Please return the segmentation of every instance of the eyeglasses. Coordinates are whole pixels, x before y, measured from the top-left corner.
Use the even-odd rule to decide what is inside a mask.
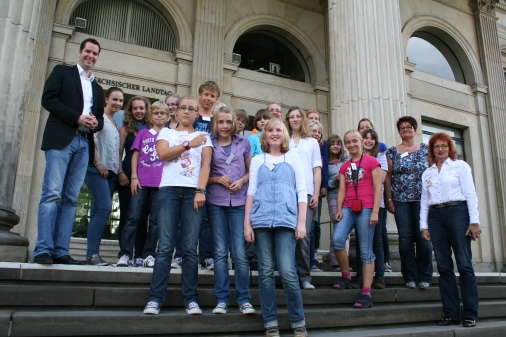
[[[447,149],[449,147],[448,144],[442,144],[438,145],[434,145],[433,148],[434,150],[443,149]]]
[[[400,126],[399,131],[408,131],[413,129],[413,126],[406,126],[405,127],[401,127]]]
[[[191,113],[195,112],[196,110],[195,108],[191,107],[179,107],[178,109],[181,111],[187,111]]]
[[[167,105],[171,107],[177,107],[177,103],[168,103]]]
[[[157,116],[160,115],[167,115],[167,112],[163,111],[156,111],[151,114]]]

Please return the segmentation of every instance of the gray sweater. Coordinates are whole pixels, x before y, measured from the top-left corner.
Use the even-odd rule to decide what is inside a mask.
[[[337,199],[337,195],[339,190],[339,180],[336,182],[334,182],[334,178],[339,176],[339,172],[342,165],[348,160],[349,160],[349,156],[347,154],[343,160],[338,162],[337,165],[332,162],[329,157],[328,172],[328,187],[329,185],[327,197],[328,200],[333,199]]]

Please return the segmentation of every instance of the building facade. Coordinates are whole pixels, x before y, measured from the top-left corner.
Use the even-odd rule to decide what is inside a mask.
[[[0,114],[0,128],[2,153],[0,183],[0,256],[9,253],[12,260],[32,251],[37,234],[37,211],[45,165],[44,153],[40,149],[42,133],[48,114],[39,104],[45,79],[56,64],[76,64],[79,43],[87,37],[94,37],[101,43],[102,51],[94,70],[95,77],[105,90],[111,86],[120,86],[128,97],[141,94],[153,100],[162,99],[170,92],[196,95],[200,83],[215,80],[221,87],[220,101],[231,107],[244,109],[251,115],[271,102],[281,103],[285,113],[290,106],[319,110],[325,128],[324,135],[355,129],[359,120],[364,117],[371,119],[382,141],[390,145],[400,143],[394,122],[401,116],[410,115],[418,119],[417,142],[427,141],[431,133],[443,130],[451,134],[459,150],[459,156],[467,161],[472,168],[478,194],[482,234],[479,241],[472,243],[476,271],[500,271],[505,267],[506,241],[506,90],[505,86],[506,50],[506,2],[490,0],[145,0],[3,0],[0,9],[0,70],[3,80],[0,84],[0,96],[5,110]],[[329,225],[322,229],[322,248],[328,247]],[[395,237],[395,224],[389,220],[389,232]],[[329,219],[324,207],[323,222]]]

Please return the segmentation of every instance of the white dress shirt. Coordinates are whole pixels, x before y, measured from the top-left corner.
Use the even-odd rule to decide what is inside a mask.
[[[435,163],[424,172],[422,176],[421,208],[420,213],[420,230],[428,228],[427,220],[429,208],[432,205],[454,201],[466,201],[468,208],[471,223],[479,224],[478,200],[471,172],[471,168],[465,161],[459,160],[452,160],[449,158],[443,163],[440,173]]]
[[[119,154],[120,140],[120,136],[117,127],[110,121],[108,117],[104,113],[104,125],[102,130],[94,134],[95,142],[95,148],[97,152],[99,158],[102,163],[107,169],[117,173],[119,168],[120,163]]]
[[[78,63],[77,66],[80,77],[83,93],[83,102],[84,100],[82,115],[90,115],[91,109],[93,105],[93,98],[92,83],[95,78],[93,73],[91,73],[90,77],[86,77],[86,73],[82,67]],[[79,127],[79,129],[84,131],[89,132],[88,128]]]
[[[295,145],[293,136],[291,138],[289,144],[290,150],[295,152],[299,155],[304,171],[306,186],[307,193],[312,196],[315,193],[313,168],[318,167],[322,168],[322,162],[320,148],[317,141],[311,137],[301,138],[298,145]],[[321,186],[318,189],[319,192]]]

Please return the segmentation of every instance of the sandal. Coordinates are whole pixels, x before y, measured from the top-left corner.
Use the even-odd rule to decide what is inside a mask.
[[[351,283],[351,279],[346,278],[342,277],[341,280],[340,280],[333,285],[333,288],[339,290],[347,289],[351,289],[352,288]]]
[[[358,301],[354,304],[354,308],[368,308],[373,307],[373,303],[372,298],[370,295],[361,295],[361,296]]]

